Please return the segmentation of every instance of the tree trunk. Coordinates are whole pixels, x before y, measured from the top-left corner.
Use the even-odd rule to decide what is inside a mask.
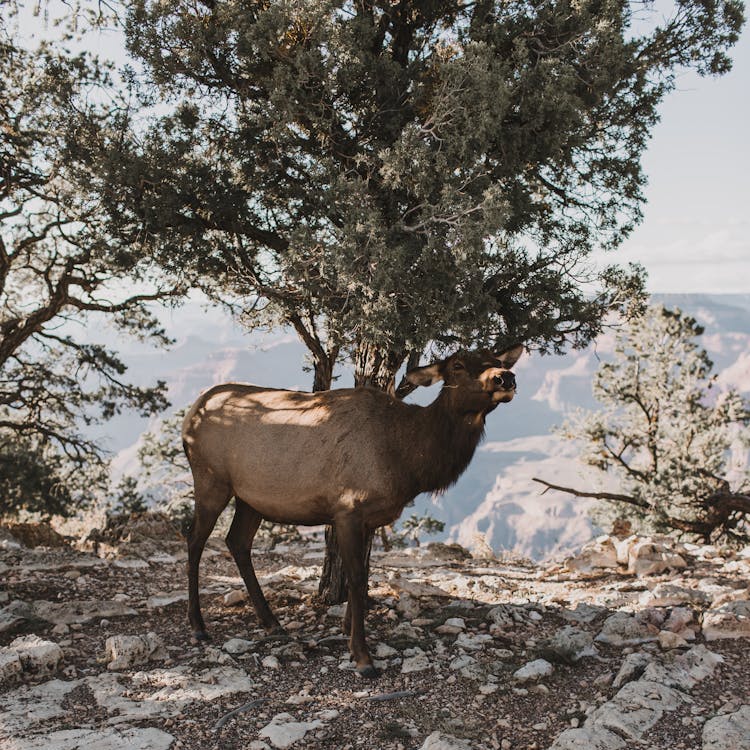
[[[335,526],[327,526],[325,531],[326,551],[319,588],[319,596],[327,604],[337,604],[347,601],[348,595],[348,587],[341,557],[339,552]],[[365,567],[369,579],[369,563],[374,533],[370,532],[366,541],[365,552]]]
[[[395,396],[395,376],[405,357],[404,353],[385,352],[372,344],[361,344],[357,350],[355,358],[355,387],[369,386],[385,391]]]
[[[361,344],[357,350],[355,360],[355,387],[371,386],[395,395],[395,376],[405,356],[381,351],[377,347],[367,344]],[[326,527],[326,551],[318,593],[321,599],[328,604],[337,604],[347,600],[348,589],[343,565],[339,552],[334,528]],[[374,531],[368,535],[366,546],[366,572],[369,580],[369,563]]]
[[[314,377],[312,390],[315,392],[330,390],[333,378],[333,371],[337,354],[337,352],[331,356],[319,357],[313,357]]]

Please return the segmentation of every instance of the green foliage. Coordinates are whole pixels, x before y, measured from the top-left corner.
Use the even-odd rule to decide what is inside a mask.
[[[19,435],[10,430],[2,430],[0,434],[0,517],[12,518],[22,511],[47,517],[53,515],[70,516],[75,509],[86,506],[91,499],[90,488],[104,485],[107,479],[104,464],[94,463],[84,467],[73,466],[47,442],[24,435]]]
[[[148,504],[162,508],[188,506],[192,507],[193,487],[189,464],[183,449],[181,435],[182,423],[188,408],[184,407],[160,421],[153,428],[142,435],[138,453],[139,468],[137,484],[141,493],[148,499]]]
[[[93,59],[44,43],[32,50],[21,47],[10,25],[10,15],[0,17],[0,122],[0,294],[0,482],[5,488],[5,512],[30,507],[47,512],[66,512],[105,486],[103,448],[84,434],[83,428],[107,419],[128,408],[148,416],[166,407],[165,383],[143,388],[124,380],[126,367],[116,353],[95,342],[94,326],[106,319],[116,330],[163,345],[168,339],[145,304],[176,292],[155,282],[148,259],[131,257],[127,264],[121,263],[121,247],[105,228],[107,195],[99,192],[100,155],[117,147],[123,136],[122,101],[115,91],[107,69]],[[139,292],[127,293],[138,284]]]
[[[682,65],[717,74],[729,69],[727,53],[744,21],[741,2],[680,1],[663,21],[649,5],[619,2],[485,2],[466,4],[414,0],[400,4],[327,0],[269,4],[238,0],[202,4],[140,0],[130,6],[126,28],[129,50],[146,68],[139,90],[146,103],[169,99],[173,111],[155,118],[139,142],[109,166],[118,199],[109,204],[118,232],[148,246],[168,269],[198,273],[214,298],[230,303],[252,324],[280,321],[294,326],[310,350],[315,366],[330,372],[341,350],[353,359],[360,381],[386,385],[409,352],[471,343],[501,346],[523,340],[545,351],[584,345],[600,331],[602,316],[640,286],[638,269],[597,269],[587,257],[595,247],[616,247],[639,220],[644,178],[640,163],[660,103]]]
[[[111,512],[115,514],[135,514],[142,513],[149,510],[143,495],[139,489],[137,480],[131,476],[124,476],[117,485],[113,500],[114,500]]]
[[[707,353],[696,341],[703,331],[694,319],[677,310],[671,311],[657,305],[618,334],[612,359],[602,363],[594,379],[594,395],[603,407],[599,411],[574,415],[562,429],[564,435],[581,443],[583,461],[616,479],[620,495],[606,502],[598,517],[602,520],[625,514],[643,531],[680,531],[705,538],[727,535],[748,536],[750,472],[735,460],[750,448],[747,429],[750,424],[750,404],[735,390],[720,390]]]
[[[412,513],[409,517],[399,521],[398,524],[399,528],[393,527],[392,533],[387,536],[387,546],[403,547],[409,545],[420,546],[421,536],[444,532],[445,523],[426,514],[421,516]]]

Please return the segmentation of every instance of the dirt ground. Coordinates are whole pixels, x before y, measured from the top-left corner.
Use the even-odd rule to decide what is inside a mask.
[[[290,714],[285,720],[313,724],[294,746],[307,749],[418,750],[436,730],[466,742],[465,747],[537,750],[550,747],[564,730],[582,725],[591,713],[619,692],[611,683],[629,652],[663,655],[657,641],[626,647],[596,643],[596,652],[571,664],[544,651],[544,640],[569,625],[596,636],[613,611],[637,609],[640,597],[658,583],[675,579],[674,572],[640,578],[619,570],[583,574],[517,561],[444,559],[445,549],[373,554],[370,591],[373,602],[367,617],[368,640],[374,651],[381,643],[380,678],[366,681],[351,670],[338,610],[321,603],[315,595],[323,552],[321,539],[314,536],[255,554],[255,565],[270,604],[289,634],[284,640],[265,636],[246,597],[236,604],[225,604],[226,593],[242,590],[235,565],[220,540],[211,540],[201,566],[202,606],[211,640],[206,646],[193,643],[186,617],[184,544],[172,537],[98,550],[109,559],[70,548],[0,548],[0,609],[15,601],[30,603],[119,602],[134,613],[64,623],[26,617],[0,633],[0,646],[9,646],[18,636],[32,633],[61,646],[65,658],[55,678],[75,682],[56,717],[13,729],[0,720],[0,748],[12,750],[30,738],[74,728],[158,728],[174,738],[171,747],[194,750],[277,747],[260,733],[278,714]],[[118,711],[97,698],[85,678],[106,673],[105,640],[116,635],[141,635],[153,631],[166,648],[160,658],[116,673],[125,698],[137,702],[154,693],[148,670],[186,669],[191,675],[229,666],[248,676],[248,689],[190,701],[176,710],[118,720]],[[750,702],[750,639],[728,637],[705,644],[724,660],[689,692],[690,703],[681,710],[666,712],[635,744],[650,749],[700,750],[705,720]],[[680,580],[703,581],[738,590],[749,585],[742,572],[727,572],[726,557],[690,561]],[[0,685],[0,707],[31,686],[43,684],[50,676],[28,674]],[[521,683],[512,675],[540,655],[550,659],[554,672],[538,681]],[[233,638],[254,641],[250,651],[229,655],[222,647]],[[460,633],[436,631],[450,618],[461,618]],[[490,612],[504,604],[502,628]],[[704,642],[699,630],[691,646]]]

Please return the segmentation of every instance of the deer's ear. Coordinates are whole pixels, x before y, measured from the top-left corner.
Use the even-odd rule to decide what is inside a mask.
[[[513,367],[520,357],[524,350],[524,346],[522,344],[518,344],[500,353],[495,355],[498,360],[500,360],[504,367],[509,369]]]
[[[408,381],[414,385],[419,386],[430,386],[443,378],[440,365],[442,363],[433,363],[433,364],[421,367],[414,368],[408,371],[405,376]]]

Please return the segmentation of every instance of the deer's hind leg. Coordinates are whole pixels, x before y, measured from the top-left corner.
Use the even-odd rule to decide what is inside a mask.
[[[220,515],[226,507],[231,497],[231,488],[223,483],[210,481],[210,477],[204,481],[195,476],[195,507],[193,519],[188,536],[188,616],[194,639],[207,641],[208,637],[200,608],[199,595],[199,564],[206,542]]]
[[[280,633],[284,631],[281,625],[271,610],[259,584],[252,562],[251,553],[253,540],[262,520],[262,516],[247,504],[237,497],[235,504],[235,514],[230,528],[225,540],[228,548],[232,554],[249,593],[252,602],[261,623],[267,631]]]

